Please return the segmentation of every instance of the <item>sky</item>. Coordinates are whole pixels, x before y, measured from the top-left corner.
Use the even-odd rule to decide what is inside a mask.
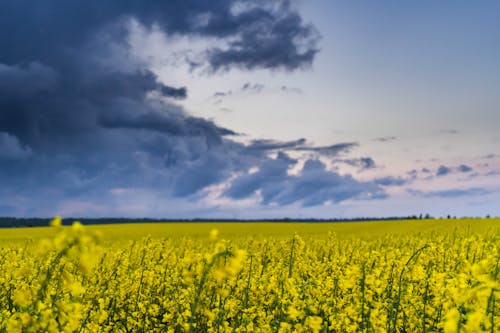
[[[100,2],[54,0],[50,1],[0,0],[0,216],[31,216],[195,218],[338,218],[400,216],[427,214],[435,216],[500,216],[500,42],[500,24],[496,18],[500,4],[494,1],[379,1],[279,0],[275,1],[195,0],[177,2],[128,0]]]

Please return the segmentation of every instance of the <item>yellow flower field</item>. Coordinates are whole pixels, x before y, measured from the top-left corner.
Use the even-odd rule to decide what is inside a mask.
[[[86,226],[76,223],[71,227],[60,226],[60,220],[55,219],[51,228],[3,229],[0,238],[0,332],[312,332],[500,332],[500,268],[499,261],[500,219],[423,220],[384,222],[336,223],[181,223]]]

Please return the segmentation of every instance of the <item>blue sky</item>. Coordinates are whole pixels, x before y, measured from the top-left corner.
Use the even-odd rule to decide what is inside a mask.
[[[110,1],[104,5],[77,1],[63,5],[63,1],[15,2],[0,0],[0,135],[0,215],[23,216],[111,216],[185,218],[236,218],[389,216],[420,214],[470,216],[500,215],[500,111],[500,50],[497,2],[439,1],[309,1],[243,2],[231,0],[170,2]]]

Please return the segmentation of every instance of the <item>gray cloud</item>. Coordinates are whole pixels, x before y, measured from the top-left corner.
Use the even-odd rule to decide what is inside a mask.
[[[252,84],[247,82],[241,87],[241,91],[246,92],[250,92],[259,93],[263,90],[265,86],[262,84],[256,83]]]
[[[444,176],[450,174],[452,171],[452,169],[448,167],[442,165],[437,169],[436,173],[436,176]]]
[[[196,136],[205,138],[207,145],[211,146],[222,144],[222,136],[235,133],[229,130],[218,127],[210,121],[200,118],[192,117],[185,114],[182,110],[171,105],[159,104],[155,104],[144,102],[136,102],[128,100],[122,100],[117,103],[116,108],[119,108],[119,112],[111,108],[112,112],[105,113],[99,119],[99,124],[106,128],[122,128],[155,131],[169,135],[178,136]]]
[[[283,153],[281,151],[276,158],[267,160],[259,165],[259,171],[254,173],[248,173],[240,177],[233,181],[229,189],[225,192],[225,196],[235,199],[242,199],[251,196],[259,189],[268,183],[278,183],[284,181],[288,176],[287,170],[298,162]],[[272,193],[269,193],[271,189],[267,190],[265,189],[263,194],[264,196],[264,201],[266,201],[265,197],[271,198]]]
[[[372,182],[375,184],[382,186],[401,186],[406,184],[410,182],[408,181],[410,180],[399,177],[385,176],[387,177],[377,178]]]
[[[61,0],[56,0],[49,3],[20,1],[1,1],[0,22],[4,23],[0,35],[2,54],[0,61],[8,64],[29,62],[35,60],[55,66],[55,59],[61,60],[80,47],[106,28],[108,33],[112,32],[114,41],[126,38],[126,31],[118,24],[129,18],[133,18],[145,26],[155,26],[171,35],[187,35],[225,39],[229,41],[226,47],[214,47],[207,50],[205,60],[213,70],[229,69],[235,66],[250,69],[259,68],[274,69],[281,68],[292,70],[310,65],[318,51],[317,46],[318,34],[313,26],[305,23],[288,0],[283,0],[271,3],[261,2],[251,6],[243,1],[230,0],[216,1],[192,0],[188,2],[150,1],[146,5],[140,1],[109,1],[105,3],[90,3],[81,0],[73,1],[70,5]],[[118,23],[111,32],[109,28]]]
[[[213,95],[213,97],[224,97],[228,96],[232,94],[232,90],[231,92],[230,90],[225,92],[221,91],[215,92]]]
[[[416,196],[430,198],[438,197],[443,198],[451,198],[467,196],[479,196],[486,195],[492,193],[492,191],[486,189],[473,187],[474,188],[460,189],[454,189],[435,191],[426,191],[428,192],[417,190],[408,190],[409,193]]]
[[[494,170],[490,170],[492,171],[482,172],[472,172],[468,173],[468,177],[467,178],[471,179],[479,177],[498,177],[496,176],[500,175],[500,171]]]
[[[224,91],[216,91],[211,97],[215,99],[217,103],[221,103],[223,98],[231,96],[234,94],[243,93],[253,93],[257,94],[262,92],[265,89],[269,89],[265,85],[260,83],[256,83],[246,82],[238,89],[233,92],[232,90]],[[284,85],[278,88],[281,92],[290,93],[301,94],[303,90],[293,87],[289,87]]]
[[[358,146],[358,143],[353,142],[349,143],[341,143],[328,146],[314,146],[309,144],[305,138],[291,141],[281,141],[264,139],[254,140],[248,145],[248,149],[253,150],[284,150],[300,152],[310,152],[332,157],[342,153],[346,153]],[[368,157],[365,163],[369,163],[371,159]]]
[[[225,113],[229,113],[234,112],[234,110],[230,108],[224,107],[220,108],[219,109],[219,110]]]
[[[455,167],[451,166],[440,165],[434,172],[430,168],[424,167],[419,170],[414,169],[406,173],[412,178],[416,179],[420,176],[427,180],[433,179],[435,177],[442,177],[458,173],[469,173],[473,171],[473,168],[464,164],[462,164]]]
[[[329,156],[335,156],[339,154],[340,153],[346,153],[350,151],[354,148],[359,146],[359,144],[354,142],[349,142],[351,143],[341,143],[328,146],[310,147],[298,147],[294,149],[297,151],[302,151],[313,152]]]
[[[302,90],[300,88],[285,86],[287,85],[284,85],[280,87],[280,90],[284,92],[289,93],[302,94]]]
[[[254,8],[226,19],[225,24],[232,24],[231,20],[238,22],[239,38],[230,42],[227,48],[215,48],[209,51],[209,62],[215,71],[228,69],[232,66],[241,67],[247,69],[263,68],[270,69],[282,68],[288,70],[292,70],[310,66],[319,50],[316,45],[320,35],[312,25],[304,24],[301,17],[291,9],[290,1],[282,1],[277,6],[272,4],[268,9]]]
[[[162,94],[165,96],[174,98],[175,99],[185,99],[187,96],[187,88],[183,87],[179,88],[169,87],[171,86],[162,85],[160,89]]]
[[[294,70],[310,66],[317,52],[318,35],[313,26],[306,24],[287,0],[270,3],[260,2],[251,5],[238,1],[207,1],[195,0],[188,2],[154,1],[111,1],[96,3],[78,0],[69,4],[65,1],[37,2],[0,0],[0,50],[0,159],[9,159],[9,163],[0,163],[0,199],[5,207],[25,207],[21,213],[31,215],[69,199],[83,203],[91,211],[100,211],[100,205],[113,204],[117,193],[127,189],[151,191],[164,198],[187,197],[194,198],[205,187],[234,179],[224,195],[234,199],[246,198],[259,191],[264,204],[276,203],[285,205],[300,202],[305,206],[355,199],[384,198],[386,194],[377,183],[357,181],[350,176],[328,171],[322,163],[314,159],[307,160],[299,175],[289,175],[287,170],[297,162],[282,151],[307,152],[330,156],[346,153],[357,147],[358,143],[343,143],[319,147],[308,144],[305,139],[287,142],[256,140],[247,145],[231,140],[228,136],[238,134],[205,119],[191,116],[172,101],[187,98],[187,87],[174,87],[159,81],[154,73],[128,57],[129,21],[133,19],[147,27],[154,26],[170,35],[206,37],[225,41],[226,47],[207,48],[203,64],[214,72],[239,68],[251,70],[257,68]],[[259,167],[256,173],[246,172],[253,167]],[[272,159],[268,154],[277,152],[279,157]],[[260,89],[254,84],[250,89]]]
[[[327,202],[339,202],[351,199],[364,199],[385,198],[387,194],[377,185],[370,182],[360,182],[349,176],[343,176],[327,170],[324,164],[317,160],[307,160],[299,175],[288,174],[288,169],[296,164],[296,160],[292,159],[283,153],[279,153],[276,159],[268,160],[261,164],[258,171],[253,173],[248,173],[236,179],[223,195],[235,199],[241,199],[253,196],[259,191],[263,204],[273,204],[287,205],[300,202],[302,206],[322,205]]]
[[[385,136],[387,137],[383,137],[375,138],[374,141],[382,142],[386,142],[393,141],[397,139],[395,136]]]
[[[415,169],[413,169],[405,173],[412,179],[416,179],[418,176],[418,171]]]
[[[348,164],[348,165],[359,168],[361,171],[376,168],[376,166],[375,162],[372,158],[368,157],[360,157],[362,158],[345,159],[337,160],[337,161]]]
[[[272,90],[267,87],[264,84],[258,83],[245,82],[240,88],[234,90],[220,91],[215,91],[211,97],[212,101],[213,99],[212,105],[219,105],[223,103],[226,97],[230,97],[237,96],[244,94],[260,94],[265,90],[267,91]],[[298,88],[290,87],[282,85],[279,89],[279,91],[287,93],[301,94],[302,90]],[[218,110],[225,112],[231,112],[235,110],[227,107],[223,107]]]
[[[9,134],[4,132],[0,132],[0,160],[14,160],[25,159],[29,157],[32,153],[31,149],[27,146],[23,146],[15,136]]]
[[[254,140],[247,147],[252,150],[266,150],[289,149],[296,149],[302,147],[306,145],[306,138],[302,138],[294,141],[287,141],[285,142],[281,141],[264,139]]]
[[[57,82],[57,76],[55,72],[52,68],[36,62],[32,62],[26,65],[8,65],[0,63],[0,90],[3,99],[8,98],[22,98],[22,97],[51,91],[54,89]]]
[[[470,166],[462,164],[463,165],[458,166],[457,169],[459,172],[463,173],[467,173],[472,171],[473,170]]]

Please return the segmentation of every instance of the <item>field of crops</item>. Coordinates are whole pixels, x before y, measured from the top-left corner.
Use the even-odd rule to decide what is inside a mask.
[[[500,332],[500,304],[499,261],[500,219],[425,220],[385,222],[299,224],[295,223],[268,223],[138,224],[85,227],[77,223],[70,227],[62,227],[56,218],[53,227],[0,230],[0,332],[341,332]]]

